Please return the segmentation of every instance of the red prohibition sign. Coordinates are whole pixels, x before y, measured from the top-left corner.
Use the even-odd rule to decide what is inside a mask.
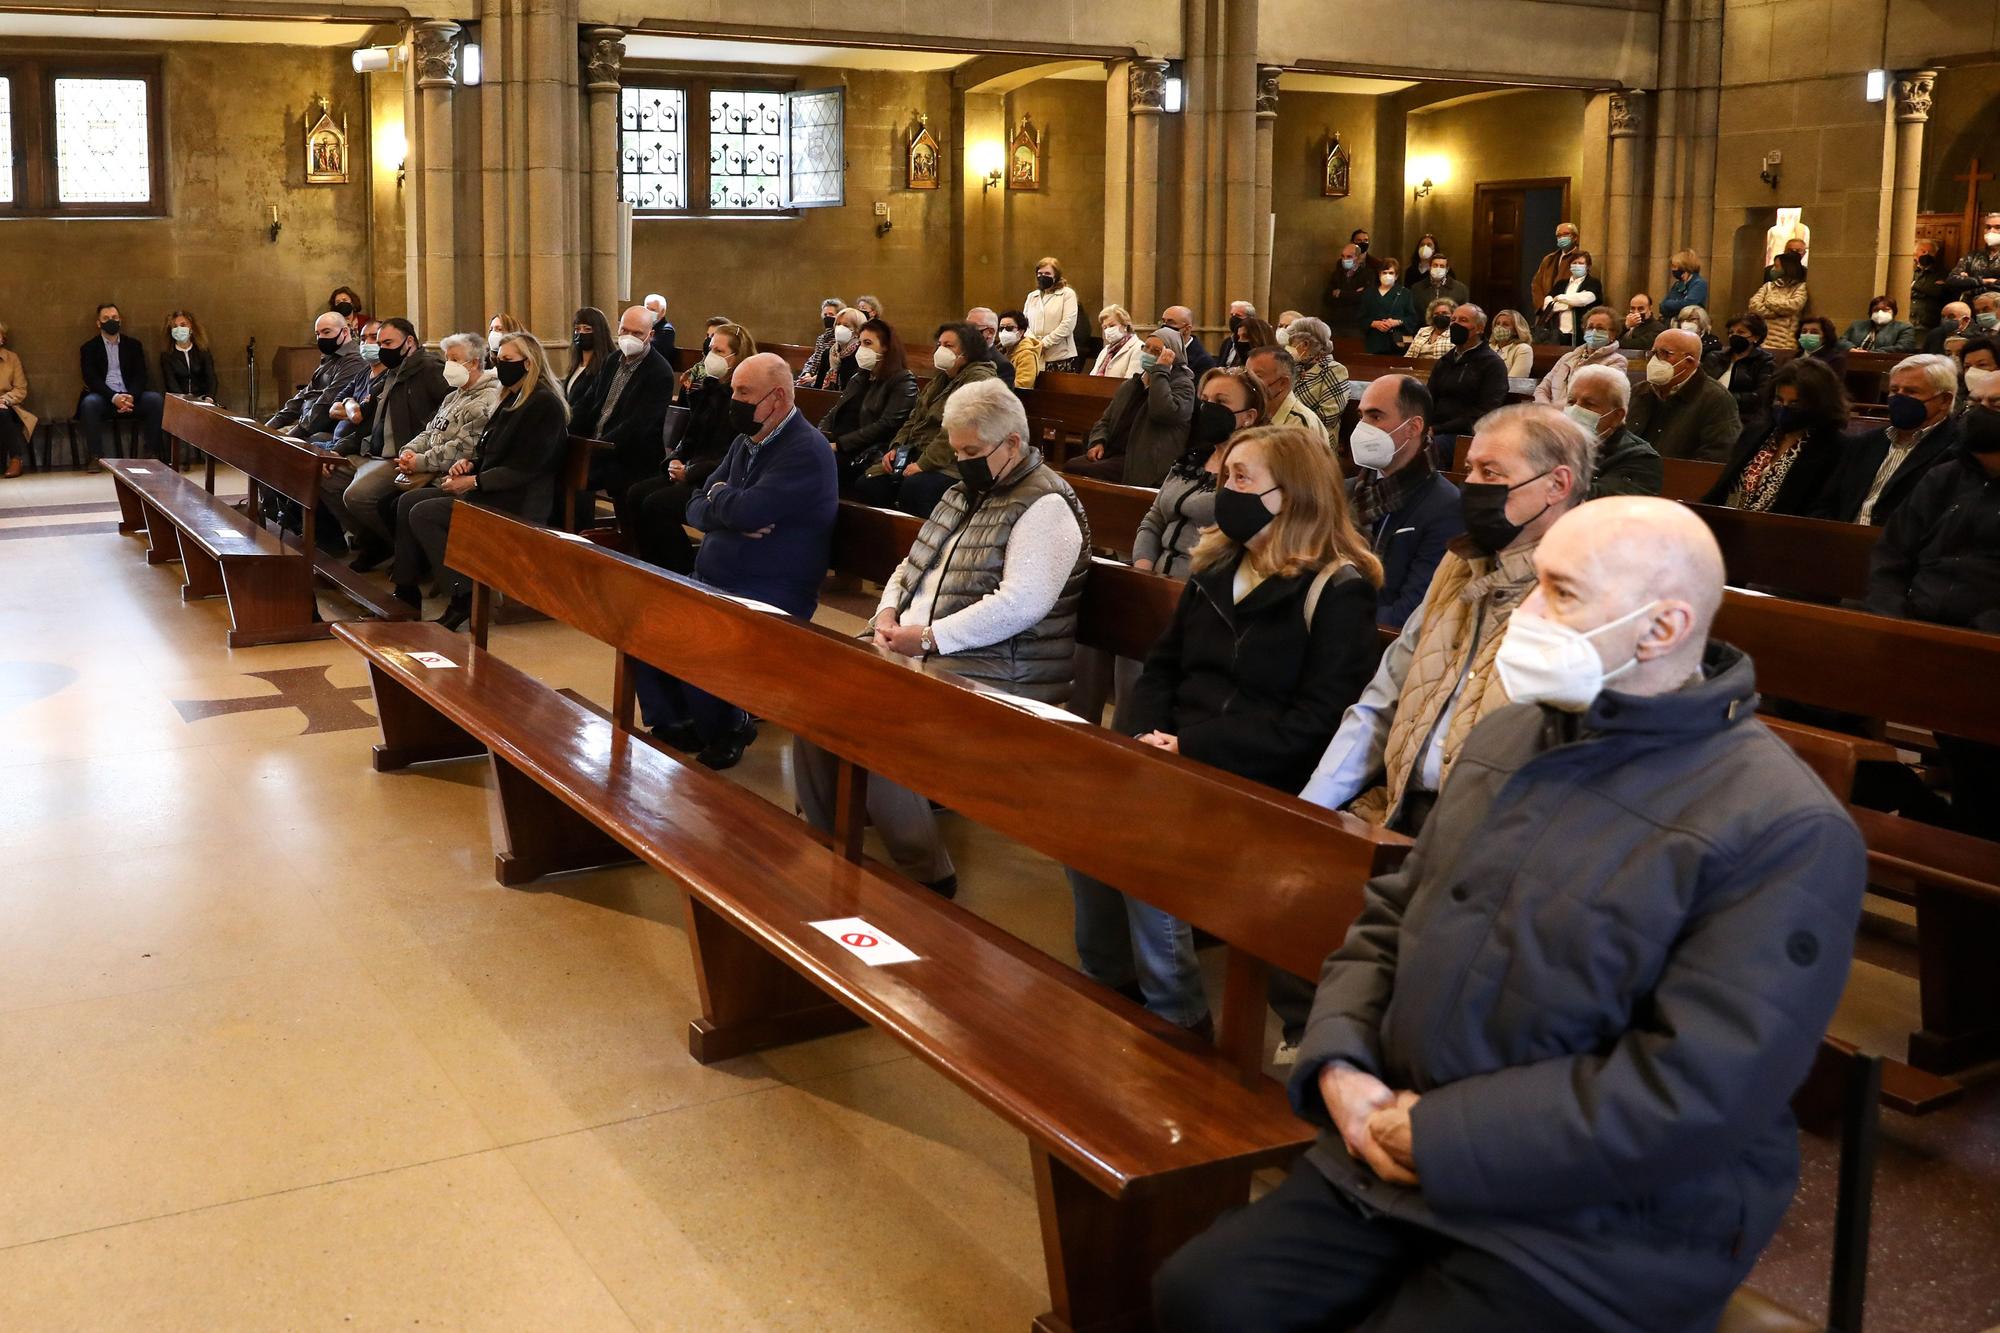
[[[856,948],[865,948],[876,947],[880,942],[874,937],[863,933],[851,932],[844,934],[841,938],[843,943]]]

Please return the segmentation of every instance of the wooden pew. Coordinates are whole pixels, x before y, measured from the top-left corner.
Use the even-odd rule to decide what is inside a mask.
[[[1129,561],[1140,522],[1150,509],[1157,495],[1154,489],[1114,484],[1080,476],[1065,476],[1081,502],[1090,524],[1092,542],[1096,549],[1112,552]]]
[[[1866,595],[1870,562],[1883,528],[1768,513],[1751,513],[1720,506],[1693,504],[1689,505],[1718,539],[1731,580],[1800,600],[1838,602],[1847,599],[1859,600]]]
[[[1699,460],[1666,458],[1662,460],[1664,476],[1661,496],[1695,505],[1717,484],[1723,473],[1723,465]],[[1471,442],[1471,436],[1456,436],[1450,473],[1461,478],[1466,470],[1466,460]]]
[[[830,848],[785,811],[631,733],[628,688],[607,720],[435,625],[341,625],[339,634],[368,657],[384,733],[376,767],[487,753],[495,776],[497,871],[504,883],[637,855],[684,885],[703,1012],[690,1031],[690,1048],[706,1062],[866,1022],[895,1038],[1030,1138],[1054,1310],[1035,1325],[1044,1330],[1141,1327],[1151,1271],[1177,1245],[1247,1196],[1250,1171],[1292,1158],[1313,1136],[1261,1072],[1265,962],[1309,975],[1358,909],[1361,884],[1404,853],[1404,840],[1075,720],[1059,721],[951,675],[881,655],[822,628],[760,612],[606,550],[481,510],[454,520],[448,560],[490,590],[531,603],[628,655],[655,661],[860,766],[932,794],[970,818],[1201,924],[1230,948],[1219,1051],[1209,1049],[995,928],[860,858],[863,776],[847,767],[840,824]],[[807,923],[856,917],[914,950],[915,962],[870,968]],[[1141,791],[1156,819],[1109,827],[1094,813],[1112,793]],[[939,737],[980,736],[980,764]],[[414,653],[440,652],[453,667],[426,668]],[[1030,797],[1017,779],[1025,764],[1039,775]]]

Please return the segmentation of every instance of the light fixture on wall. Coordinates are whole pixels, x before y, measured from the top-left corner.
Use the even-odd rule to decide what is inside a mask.
[[[268,207],[268,232],[270,241],[274,244],[278,241],[282,228],[278,206],[271,203]]]
[[[464,85],[468,87],[475,87],[481,85],[483,69],[482,50],[478,43],[464,43],[461,52],[461,74]]]
[[[1413,190],[1414,198],[1424,198],[1430,196],[1434,190],[1448,182],[1450,178],[1450,163],[1443,155],[1418,155],[1405,158],[1405,181]]]
[[[1429,196],[1435,187],[1431,179],[1426,176],[1414,189],[1414,197],[1423,198]]]
[[[1780,178],[1778,169],[1782,161],[1782,152],[1774,149],[1765,154],[1758,178],[1775,190],[1779,186]]]
[[[406,183],[407,142],[400,126],[390,125],[378,130],[375,145],[376,159],[386,167],[393,167],[396,173],[396,184],[400,190]]]
[[[1876,103],[1886,100],[1888,73],[1887,69],[1871,69],[1866,74],[1865,95],[1867,102]]]
[[[356,49],[351,55],[352,69],[357,73],[385,72],[396,68],[399,62],[400,47],[395,46],[377,46]]]
[[[1179,113],[1183,110],[1184,98],[1184,81],[1179,75],[1170,75],[1166,81],[1164,97],[1164,110],[1168,113]]]
[[[1003,184],[1003,170],[1006,158],[1005,147],[998,140],[984,140],[974,145],[971,151],[971,162],[974,174],[982,180],[982,194]]]

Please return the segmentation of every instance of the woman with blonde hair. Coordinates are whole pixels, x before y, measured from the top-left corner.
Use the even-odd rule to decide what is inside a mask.
[[[1509,379],[1530,377],[1532,373],[1533,354],[1532,335],[1530,323],[1522,312],[1510,308],[1501,310],[1493,316],[1488,334],[1488,344],[1503,357]]]
[[[1029,321],[1028,334],[1039,340],[1044,368],[1050,371],[1074,373],[1082,369],[1075,336],[1079,319],[1078,299],[1075,291],[1066,283],[1061,263],[1055,257],[1042,257],[1036,264],[1036,289],[1026,296],[1022,308]]]
[[[1698,255],[1692,249],[1682,249],[1670,256],[1670,285],[1658,305],[1661,317],[1670,324],[1676,323],[1689,307],[1707,308],[1710,286],[1701,272],[1702,265]]]
[[[489,323],[487,338],[488,356],[490,360],[496,355],[503,339],[507,335],[525,332],[525,326],[512,315],[503,311],[493,316]]]
[[[399,498],[394,575],[397,597],[420,608],[416,587],[426,560],[451,600],[438,622],[455,631],[470,616],[470,582],[445,565],[444,558],[453,508],[462,501],[538,522],[550,513],[567,440],[568,407],[538,339],[523,332],[504,334],[493,354],[493,372],[501,385],[498,401],[471,456],[453,463],[435,491],[427,488]]]
[[[1376,667],[1375,612],[1382,567],[1351,520],[1338,465],[1324,445],[1298,427],[1258,427],[1236,433],[1221,450],[1222,483],[1215,495],[1215,522],[1199,543],[1173,621],[1148,656],[1137,684],[1121,704],[1113,726],[1140,741],[1292,794],[1302,788],[1349,706],[1359,698]],[[1149,1011],[1200,1033],[1211,1027],[1189,925],[1073,871],[1078,956],[1089,975],[1112,987],[1137,984]]]
[[[1122,306],[1114,304],[1104,308],[1098,316],[1103,335],[1103,346],[1090,371],[1090,375],[1124,379],[1139,372],[1143,341],[1134,331],[1131,314]]]

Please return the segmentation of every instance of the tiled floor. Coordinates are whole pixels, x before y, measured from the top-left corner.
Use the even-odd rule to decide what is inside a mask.
[[[109,479],[57,474],[0,485],[0,1070],[0,1328],[77,1328],[1020,1329],[1048,1304],[1027,1156],[1019,1137],[898,1046],[865,1031],[704,1069],[687,1058],[684,1031],[697,1006],[676,891],[651,871],[622,868],[510,891],[492,881],[483,772],[475,763],[378,776],[368,766],[372,710],[359,660],[331,642],[229,652],[220,605],[182,606],[173,569],[145,567],[136,542],[114,535]],[[1920,1127],[1893,1118],[1873,1285],[1876,1327],[1960,1331],[2000,1320],[2000,1104],[1988,1095]],[[951,820],[968,906],[1061,958],[1072,959],[1064,882],[1048,861]],[[1829,1148],[1810,1144],[1806,1194],[1764,1267],[1779,1293],[1810,1305],[1824,1284]],[[605,699],[610,653],[562,627],[532,623],[496,630],[495,648],[544,680]],[[1910,1025],[1915,984],[1893,967],[1859,965],[1844,1025],[1884,1050]],[[737,773],[753,789],[783,799],[782,737],[765,736]]]

